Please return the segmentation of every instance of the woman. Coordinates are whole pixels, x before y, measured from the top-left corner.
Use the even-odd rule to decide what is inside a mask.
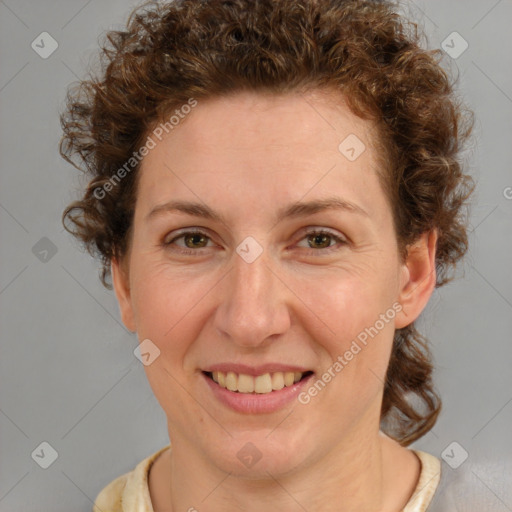
[[[432,429],[442,406],[431,381],[432,368],[428,344],[413,326],[435,288],[449,281],[449,270],[467,251],[464,207],[473,187],[457,158],[472,123],[459,105],[436,53],[420,48],[415,32],[387,2],[318,0],[212,1],[185,0],[158,5],[152,3],[133,11],[125,30],[109,32],[102,75],[85,82],[68,96],[61,150],[64,157],[87,172],[90,180],[84,195],[63,212],[67,227],[102,259],[102,280],[107,286],[110,273],[124,324],[140,339],[139,355],[153,391],[166,414],[170,443],[104,488],[96,498],[95,511],[274,511],[432,511],[441,478],[439,458],[406,447]]]

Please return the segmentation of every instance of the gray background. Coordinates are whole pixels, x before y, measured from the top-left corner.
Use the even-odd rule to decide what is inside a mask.
[[[1,104],[0,275],[1,368],[0,403],[0,511],[89,511],[99,490],[117,476],[132,469],[139,461],[168,443],[165,418],[147,382],[143,368],[132,352],[138,341],[122,327],[114,294],[101,287],[96,264],[61,227],[60,218],[64,206],[78,195],[80,173],[61,159],[56,148],[61,134],[58,115],[64,104],[66,86],[83,75],[97,47],[98,36],[108,29],[121,26],[136,3],[119,0],[0,0],[0,100]],[[449,471],[465,470],[490,510],[512,511],[512,492],[502,475],[512,476],[512,275],[510,268],[512,245],[512,69],[511,0],[418,2],[404,2],[405,11],[426,30],[430,47],[438,47],[455,30],[467,41],[469,48],[456,59],[446,56],[445,64],[460,75],[460,92],[476,114],[473,145],[465,156],[468,168],[478,182],[471,218],[470,251],[457,281],[435,292],[420,325],[431,340],[436,367],[435,380],[445,406],[436,427],[413,446],[441,457],[447,447],[451,458],[469,458],[456,470],[443,463]],[[30,45],[45,30],[59,43],[52,56],[42,59]],[[58,452],[58,458],[47,470],[38,466],[51,452],[39,457],[31,455],[44,440]],[[449,44],[460,49],[460,41]]]

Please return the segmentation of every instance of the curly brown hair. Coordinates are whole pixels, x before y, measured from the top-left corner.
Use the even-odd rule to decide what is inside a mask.
[[[392,207],[397,239],[402,256],[406,255],[408,246],[424,233],[437,228],[436,288],[451,280],[450,271],[467,250],[467,201],[474,187],[471,177],[463,173],[460,153],[473,128],[473,115],[455,95],[455,86],[441,66],[442,51],[422,49],[417,24],[404,19],[393,2],[362,0],[181,0],[165,3],[148,2],[132,11],[124,30],[110,30],[101,44],[99,76],[91,76],[68,90],[66,110],[60,116],[64,133],[60,146],[61,155],[90,178],[82,198],[69,205],[63,213],[63,223],[102,263],[101,280],[108,287],[111,258],[120,259],[128,249],[137,187],[138,162],[125,172],[121,182],[112,184],[112,177],[134,156],[156,124],[164,120],[176,107],[196,99],[225,95],[243,90],[280,94],[329,87],[341,92],[356,115],[374,121],[378,129],[378,151],[382,166],[381,182]],[[432,366],[428,342],[412,324],[396,332],[385,385],[381,414],[381,429],[405,447],[428,432],[435,425],[442,403],[432,384]]]

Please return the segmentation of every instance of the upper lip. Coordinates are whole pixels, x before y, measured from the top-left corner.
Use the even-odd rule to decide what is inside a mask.
[[[304,373],[312,370],[302,367],[290,365],[286,365],[277,363],[269,363],[256,366],[252,366],[243,364],[223,363],[212,365],[202,369],[205,372],[209,372],[220,371],[225,373],[232,372],[239,374],[244,374],[254,376],[263,375],[267,373],[286,372],[299,372]]]

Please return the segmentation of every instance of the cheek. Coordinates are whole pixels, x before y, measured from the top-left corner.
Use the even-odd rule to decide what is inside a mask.
[[[291,286],[304,305],[310,312],[310,316],[316,319],[316,331],[320,339],[328,340],[343,349],[348,341],[354,338],[366,328],[373,326],[380,316],[390,309],[396,297],[395,293],[397,276],[388,270],[368,265],[355,267],[353,264],[350,268],[334,268],[327,272],[310,272],[294,277]],[[392,328],[391,322],[386,322],[386,327]],[[386,330],[379,325],[381,330]],[[392,310],[388,316],[392,316]]]
[[[208,294],[214,291],[216,283],[220,280],[213,277],[194,277],[184,270],[170,272],[166,265],[153,265],[147,261],[140,264],[138,278],[134,281],[132,289],[132,297],[139,339],[149,338],[157,345],[165,359],[169,361],[180,362],[187,349],[199,335],[205,313],[205,307],[209,303]]]
[[[147,264],[141,266],[140,270],[145,269],[140,278],[136,280],[132,289],[132,297],[135,313],[139,340],[150,339],[158,348],[160,353],[153,363],[144,367],[148,381],[163,410],[172,415],[174,421],[186,423],[186,412],[190,407],[190,397],[183,388],[185,381],[183,372],[187,359],[187,355],[201,331],[204,311],[204,295],[206,290],[215,285],[214,281],[209,285],[203,280],[191,280],[179,272],[165,273],[157,265],[153,269]],[[201,411],[196,411],[195,417],[201,417]]]
[[[320,346],[323,353],[324,374],[318,376],[325,382],[333,382],[331,398],[328,402],[332,407],[338,408],[341,404],[345,404],[341,409],[347,414],[347,408],[364,407],[380,390],[385,379],[394,333],[394,319],[397,311],[393,306],[395,298],[393,293],[396,277],[381,269],[377,272],[336,272],[330,277],[314,280],[302,280],[299,289],[305,303],[314,314],[307,313],[311,320],[307,327],[310,336]]]

